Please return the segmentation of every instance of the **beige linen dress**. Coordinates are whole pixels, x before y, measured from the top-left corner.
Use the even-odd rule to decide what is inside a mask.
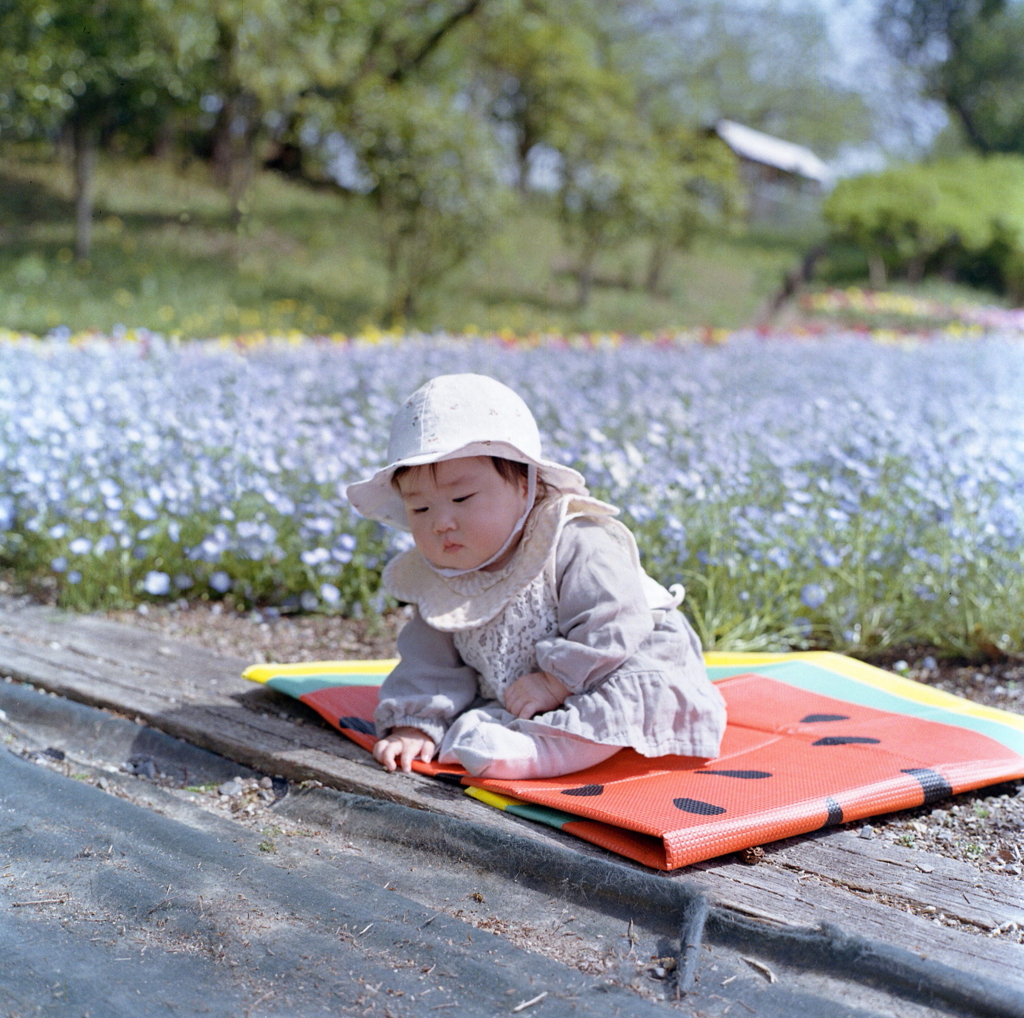
[[[531,735],[561,735],[611,746],[629,746],[648,758],[667,754],[716,757],[725,725],[725,702],[707,677],[698,638],[677,606],[678,600],[643,571],[631,531],[613,518],[615,508],[587,496],[565,495],[543,499],[531,513],[514,556],[502,569],[443,578],[413,548],[390,561],[383,574],[385,590],[417,611],[398,637],[401,662],[383,683],[375,718],[379,736],[400,725],[419,728],[439,745],[453,720],[469,709],[504,703],[504,690],[521,675],[541,669],[557,677],[571,692],[561,707],[528,719],[513,719],[506,727]]]

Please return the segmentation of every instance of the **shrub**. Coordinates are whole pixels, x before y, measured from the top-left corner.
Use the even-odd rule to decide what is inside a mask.
[[[881,285],[889,274],[900,273],[915,282],[928,273],[937,273],[1009,292],[1014,297],[1024,294],[1024,158],[1008,155],[985,158],[971,155],[924,164],[906,165],[840,182],[825,204],[824,213],[835,241],[851,241],[861,247],[868,258],[873,284]]]

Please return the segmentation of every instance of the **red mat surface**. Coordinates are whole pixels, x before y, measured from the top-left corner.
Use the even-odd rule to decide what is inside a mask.
[[[821,653],[785,655],[708,655],[709,671],[726,700],[729,720],[719,758],[712,760],[671,756],[647,759],[626,748],[601,765],[555,779],[516,781],[475,780],[459,768],[417,763],[416,770],[498,794],[490,804],[553,826],[652,867],[669,870],[770,841],[895,810],[919,806],[961,791],[1024,776],[1024,717],[975,704],[838,655]],[[369,750],[375,741],[371,721],[380,683],[394,662],[324,662],[291,666],[261,665],[248,669],[245,676],[301,699],[347,736]]]

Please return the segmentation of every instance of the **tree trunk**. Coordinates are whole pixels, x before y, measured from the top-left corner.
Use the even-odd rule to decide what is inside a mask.
[[[414,297],[407,280],[403,279],[402,264],[402,237],[397,233],[386,240],[385,262],[389,283],[386,309],[384,319],[385,326],[390,328],[405,322],[412,310]]]
[[[582,311],[588,304],[593,290],[593,256],[586,252],[581,260],[577,270],[577,295],[576,308]]]
[[[668,252],[668,246],[661,238],[655,238],[652,242],[644,286],[645,292],[652,296],[657,295],[660,287],[662,274],[667,260]]]
[[[873,289],[881,289],[885,287],[887,282],[887,277],[885,263],[881,255],[876,251],[868,253],[869,281]]]
[[[75,217],[76,239],[75,243],[76,257],[81,261],[88,259],[91,253],[93,206],[93,189],[97,142],[97,131],[93,125],[85,121],[76,121],[74,125]]]

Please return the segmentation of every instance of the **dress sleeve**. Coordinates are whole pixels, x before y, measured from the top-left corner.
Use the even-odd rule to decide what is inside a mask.
[[[654,629],[654,623],[636,564],[620,541],[604,527],[590,520],[580,519],[567,522],[560,538],[556,552],[556,586],[558,602],[558,635],[537,643],[537,658],[540,669],[553,674],[574,693],[584,692],[599,684],[633,655]]]
[[[478,695],[477,672],[464,664],[454,646],[451,635],[434,629],[426,624],[417,612],[399,633],[397,644],[401,660],[381,686],[379,703],[373,715],[378,735],[383,736],[394,727],[411,726],[420,729],[438,745],[454,718],[465,711]]]

